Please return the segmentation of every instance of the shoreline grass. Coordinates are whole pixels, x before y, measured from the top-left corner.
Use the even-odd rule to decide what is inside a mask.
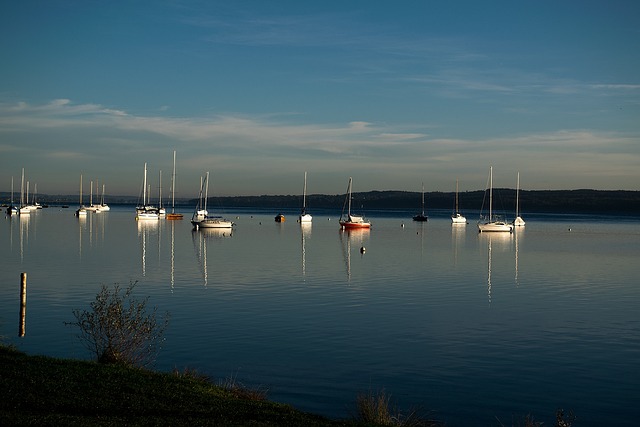
[[[248,425],[257,426],[291,425],[296,426],[353,426],[359,424],[346,420],[333,420],[317,415],[296,410],[290,406],[261,399],[238,398],[236,393],[193,375],[177,375],[173,373],[163,373],[119,365],[106,365],[88,361],[57,359],[44,356],[29,356],[15,349],[0,345],[0,426],[33,425],[97,426],[136,425],[204,426],[209,425],[242,426]]]

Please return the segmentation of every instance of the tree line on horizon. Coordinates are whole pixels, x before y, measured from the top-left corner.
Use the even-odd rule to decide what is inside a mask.
[[[549,213],[554,212],[574,212],[620,214],[640,214],[640,191],[620,190],[598,190],[581,189],[577,190],[520,190],[520,207],[523,212]],[[409,191],[386,190],[382,191],[356,192],[352,194],[352,205],[358,209],[421,209],[421,192]],[[214,209],[222,207],[227,208],[259,208],[292,209],[301,207],[303,195],[261,195],[259,196],[213,196],[208,198],[208,206]],[[307,196],[307,206],[310,210],[317,209],[341,209],[344,203],[345,194],[332,195],[312,194]],[[425,209],[445,209],[454,210],[455,192],[436,192],[425,192]],[[486,190],[459,192],[459,206],[461,211],[477,211],[481,209]],[[511,211],[515,209],[516,189],[498,188],[494,190],[494,206],[496,210]],[[64,204],[74,205],[78,202],[77,195],[53,195],[39,194],[38,199],[40,203],[57,205]],[[138,198],[131,196],[118,196],[108,195],[106,200],[110,204],[135,204]],[[195,206],[197,199],[182,199],[175,202],[180,206]],[[10,201],[10,192],[0,192],[0,199],[6,206]]]

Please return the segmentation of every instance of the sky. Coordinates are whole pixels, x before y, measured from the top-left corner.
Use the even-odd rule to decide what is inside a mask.
[[[340,194],[346,191],[349,177],[353,177],[353,191],[386,190],[422,191],[454,191],[457,179],[461,191],[485,189],[491,166],[495,186],[515,188],[517,172],[522,190],[575,189],[640,190],[640,1],[543,0],[532,2],[459,0],[343,1],[306,2],[297,0],[197,1],[177,0],[101,1],[90,0],[22,1],[0,3],[0,191],[9,191],[12,177],[19,192],[22,168],[31,186],[46,194],[77,194],[81,175],[86,189],[91,181],[105,184],[107,194],[137,196],[141,190],[145,162],[153,191],[170,188],[173,154],[176,150],[176,198],[197,195],[201,176],[210,171],[209,195],[300,195],[306,170],[308,194]]]

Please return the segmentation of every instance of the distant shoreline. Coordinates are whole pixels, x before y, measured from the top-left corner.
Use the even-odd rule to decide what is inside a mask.
[[[523,212],[552,213],[592,213],[629,215],[634,214],[640,215],[640,191],[620,190],[520,190],[520,205]],[[353,193],[352,205],[368,210],[375,209],[420,209],[421,192],[416,192],[388,190]],[[213,207],[258,208],[287,209],[299,208],[302,203],[302,195],[262,195],[258,196],[231,196],[209,197],[208,204]],[[335,209],[340,210],[344,202],[344,194],[331,195],[307,194],[307,206],[311,209]],[[425,209],[453,209],[455,192],[425,192]],[[459,193],[459,204],[462,211],[476,211],[481,209],[486,191],[474,190]],[[66,205],[73,206],[78,204],[78,195],[55,195],[39,194],[37,199],[40,204],[55,206]],[[494,189],[494,204],[507,211],[513,210],[515,205],[515,189]],[[104,197],[108,204],[121,205],[135,205],[138,197],[110,195]],[[176,201],[176,205],[182,207],[195,206],[195,199],[181,199]],[[10,202],[10,192],[0,192],[0,204],[6,207]]]

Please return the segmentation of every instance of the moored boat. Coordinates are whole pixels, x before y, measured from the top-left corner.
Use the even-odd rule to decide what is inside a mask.
[[[489,212],[487,217],[481,218],[477,225],[479,232],[512,232],[513,226],[505,221],[501,218],[493,213],[493,180],[492,167],[490,167],[490,182],[489,189],[490,193],[489,200]]]
[[[196,207],[193,214],[191,222],[195,230],[202,229],[218,229],[231,228],[236,224],[220,216],[209,216],[206,205],[208,196],[208,186],[209,172],[207,172],[203,182],[201,179],[201,184],[200,193]]]
[[[339,223],[342,229],[366,229],[371,227],[371,223],[365,219],[363,215],[355,215],[351,213],[352,187],[352,177],[350,177],[347,192],[345,203],[348,206],[346,215],[344,215],[344,205],[343,207],[343,211],[340,218]]]
[[[415,221],[424,222],[428,221],[428,217],[425,213],[424,206],[424,183],[422,183],[422,198],[421,209],[421,213],[413,216],[413,220]]]

